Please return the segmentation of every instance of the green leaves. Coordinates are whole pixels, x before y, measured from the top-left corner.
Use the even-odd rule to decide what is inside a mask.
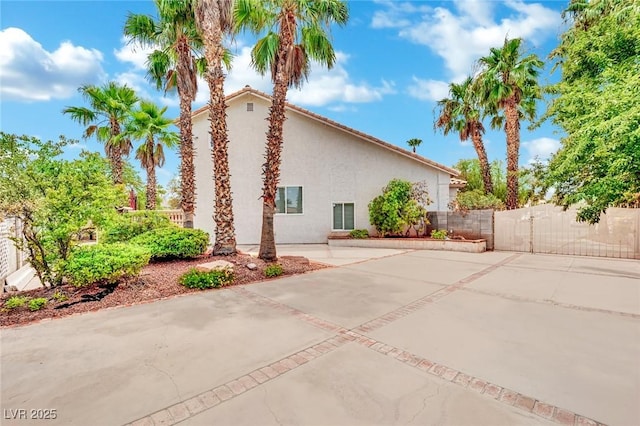
[[[373,225],[381,236],[389,234],[400,234],[406,227],[415,225],[425,216],[426,212],[425,208],[431,201],[428,196],[424,183],[419,183],[413,184],[407,181],[399,179],[392,179],[383,190],[383,193],[372,200],[369,204],[369,216],[371,224]]]
[[[561,62],[563,79],[547,91],[557,96],[552,101],[546,115],[566,132],[561,148],[550,163],[549,184],[556,188],[555,202],[566,207],[579,203],[578,220],[596,223],[608,206],[640,206],[640,101],[640,10],[629,14],[629,3],[622,1],[605,0],[597,2],[589,2],[570,12],[576,15],[575,23],[562,37],[561,44],[551,56]]]

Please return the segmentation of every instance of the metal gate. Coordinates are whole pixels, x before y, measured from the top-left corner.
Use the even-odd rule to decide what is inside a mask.
[[[609,208],[606,215],[602,215],[598,224],[591,225],[576,221],[576,208],[563,211],[561,207],[546,204],[528,208],[506,211],[495,212],[495,250],[558,254],[640,259],[640,209]]]

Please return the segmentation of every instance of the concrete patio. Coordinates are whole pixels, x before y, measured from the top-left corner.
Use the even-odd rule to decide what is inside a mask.
[[[29,420],[30,409],[56,409],[56,418],[46,424],[99,425],[153,425],[182,423],[192,425],[381,425],[399,424],[496,425],[576,424],[639,425],[640,417],[640,262],[619,260],[489,252],[480,254],[422,251],[379,253],[378,259],[366,260],[366,253],[324,253],[324,259],[337,259],[343,266],[256,284],[194,294],[162,301],[1,330],[1,392],[2,424],[41,424],[43,420]],[[11,420],[19,409],[26,409],[27,420]],[[298,253],[322,261],[309,253]]]

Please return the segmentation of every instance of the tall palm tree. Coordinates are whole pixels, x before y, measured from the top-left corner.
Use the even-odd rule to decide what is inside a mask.
[[[272,104],[270,108],[266,147],[266,160],[263,166],[263,217],[259,258],[270,261],[277,259],[273,221],[276,207],[275,198],[280,176],[281,153],[283,142],[283,127],[285,119],[285,106],[287,91],[291,86],[300,87],[308,75],[311,59],[331,69],[335,62],[335,53],[328,35],[331,24],[345,25],[349,16],[346,2],[339,0],[272,0],[259,2],[254,0],[237,0],[237,6],[234,11],[237,29],[248,29],[257,34],[265,34],[252,49],[252,64],[263,75],[270,71],[273,84]]]
[[[111,164],[113,183],[118,184],[123,184],[123,156],[127,156],[131,149],[131,142],[126,138],[119,137],[123,123],[134,105],[138,100],[134,90],[124,85],[120,85],[114,82],[109,82],[101,87],[90,85],[86,85],[79,88],[80,92],[89,103],[89,107],[67,107],[63,109],[63,114],[69,114],[71,118],[86,127],[82,137],[87,138],[95,135],[97,140],[105,144],[105,153]]]
[[[226,119],[226,107],[224,91],[224,85],[225,75],[223,71],[223,65],[225,61],[225,49],[223,45],[224,36],[231,33],[233,25],[232,14],[233,0],[196,0],[196,23],[204,44],[205,56],[207,65],[205,75],[210,91],[209,110],[210,132],[212,143],[212,152],[214,167],[215,193],[215,211],[214,218],[216,225],[213,255],[230,255],[236,253],[236,244],[228,154],[228,139]]]
[[[416,152],[416,148],[421,145],[422,141],[422,140],[417,138],[414,138],[410,139],[406,142],[409,147],[411,147],[414,153]]]
[[[195,203],[195,179],[193,159],[194,155],[191,117],[192,105],[197,93],[197,75],[204,73],[204,60],[202,56],[202,42],[196,28],[192,1],[178,0],[155,0],[157,19],[147,15],[132,14],[128,16],[124,28],[124,34],[130,37],[133,42],[145,47],[156,48],[148,57],[148,68],[149,76],[156,84],[158,89],[164,87],[165,90],[177,89],[180,105],[179,127],[180,131],[180,150],[181,208],[184,212],[184,227],[192,228]]]
[[[436,129],[441,129],[445,136],[451,132],[458,132],[461,141],[471,139],[478,158],[484,187],[485,194],[493,193],[493,186],[490,167],[482,136],[485,131],[481,118],[482,113],[477,94],[473,91],[473,81],[472,77],[468,77],[460,84],[453,83],[449,84],[449,98],[444,98],[438,102],[439,112],[434,125]]]
[[[162,167],[165,161],[164,148],[174,148],[179,142],[179,136],[169,128],[174,121],[164,116],[168,107],[160,108],[150,101],[141,101],[138,109],[133,110],[121,136],[144,141],[136,150],[136,156],[147,173],[146,196],[146,210],[152,210],[156,209],[156,167]]]
[[[518,169],[520,138],[520,119],[534,120],[535,116],[535,101],[541,97],[538,82],[539,71],[543,66],[543,62],[534,54],[523,56],[521,38],[505,39],[503,48],[491,48],[489,55],[478,59],[481,69],[477,79],[477,87],[483,104],[489,113],[497,117],[500,110],[504,111],[504,129],[506,134],[507,148],[507,188],[506,209],[514,209],[518,207]],[[493,122],[494,126],[503,121],[499,119]]]

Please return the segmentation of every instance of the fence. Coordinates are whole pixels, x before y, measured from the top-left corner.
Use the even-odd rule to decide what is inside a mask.
[[[540,205],[528,208],[495,213],[495,249],[500,250],[539,253],[577,255],[636,259],[640,259],[640,209],[609,208],[606,215],[602,215],[598,224],[591,225],[575,221],[576,209],[563,210],[559,207],[552,205]]]
[[[21,234],[20,228],[21,224],[18,219],[8,218],[0,223],[0,283],[4,283],[4,280],[11,274],[26,264],[26,254],[16,248],[14,242],[10,240],[10,238]]]
[[[430,233],[432,229],[445,229],[454,237],[463,237],[466,239],[485,239],[487,250],[494,250],[494,239],[493,210],[472,210],[464,213],[460,212],[446,211],[428,212],[428,217],[430,224],[427,228],[427,232]]]
[[[183,211],[179,209],[174,209],[176,210],[157,210],[157,213],[163,214],[169,218],[171,222],[181,227],[183,227],[184,223],[184,213]]]

